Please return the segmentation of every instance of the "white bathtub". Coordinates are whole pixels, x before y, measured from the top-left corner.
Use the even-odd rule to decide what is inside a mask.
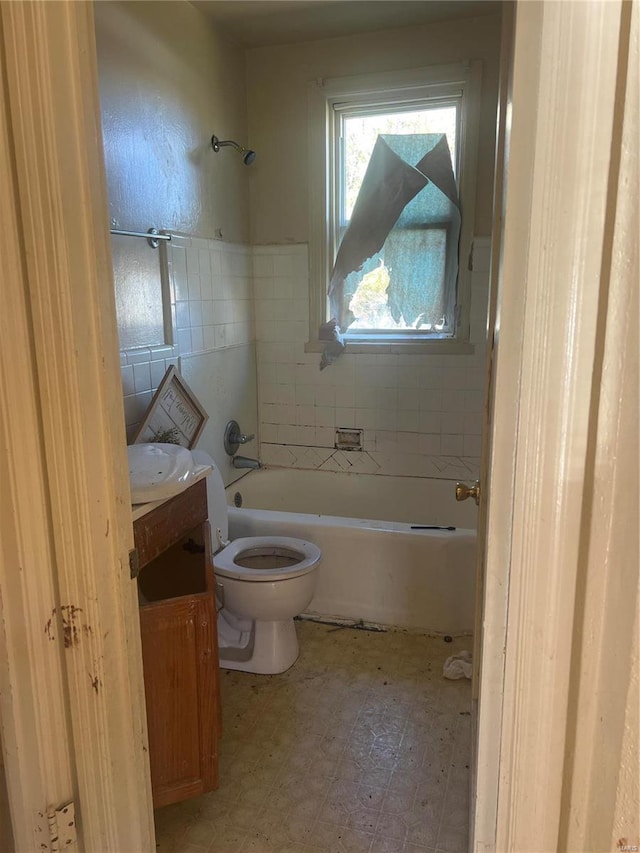
[[[312,615],[369,622],[447,634],[469,633],[473,626],[476,537],[475,528],[476,505],[456,504],[452,481],[286,469],[264,469],[250,473],[227,488],[231,537],[278,534],[306,539],[317,544],[323,551],[316,593],[306,613]],[[456,531],[412,530],[411,524],[456,526]],[[233,506],[237,492],[242,496],[242,509]]]

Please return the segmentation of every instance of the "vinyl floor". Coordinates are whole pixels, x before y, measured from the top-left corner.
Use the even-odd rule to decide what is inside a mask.
[[[467,850],[469,795],[470,727],[470,681],[448,681],[441,676],[445,658],[470,646],[471,638],[458,638],[447,644],[443,639],[394,631],[374,632],[302,621],[296,622],[301,652],[298,661],[288,672],[271,677],[221,670],[221,684],[224,731],[220,746],[220,788],[215,792],[156,811],[157,850],[161,853],[368,853],[463,853]]]

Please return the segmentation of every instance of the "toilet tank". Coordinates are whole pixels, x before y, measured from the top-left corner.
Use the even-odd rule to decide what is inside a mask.
[[[221,474],[212,458],[206,452],[199,450],[193,450],[192,455],[197,464],[211,466],[212,470],[207,477],[207,492],[208,516],[211,527],[213,553],[217,552],[228,540],[229,533],[228,510],[224,483]]]

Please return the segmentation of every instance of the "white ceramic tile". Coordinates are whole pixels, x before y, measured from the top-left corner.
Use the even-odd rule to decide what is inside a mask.
[[[188,295],[190,301],[195,300],[201,300],[201,288],[200,277],[188,277]]]
[[[221,273],[222,277],[226,279],[233,274],[232,257],[231,253],[227,250],[223,249],[220,256],[221,264]]]
[[[316,422],[316,410],[314,406],[304,405],[296,405],[296,425],[302,425],[315,426]]]
[[[260,426],[260,439],[261,443],[277,443],[277,432],[278,428],[277,425],[262,422]]]
[[[397,410],[398,404],[398,389],[396,388],[381,387],[375,390],[375,396],[376,406],[385,410]]]
[[[287,445],[296,445],[302,442],[301,435],[298,430],[298,427],[291,425],[279,425],[277,430],[278,442]],[[294,454],[292,465],[296,458]]]
[[[349,408],[337,407],[335,411],[335,423],[336,427],[345,428],[356,428],[357,425],[356,420],[356,410],[353,408]]]
[[[202,277],[200,281],[201,285],[201,300],[212,300],[213,298],[214,289],[213,280],[209,272],[206,277]]]
[[[202,306],[202,302],[198,299],[194,300],[190,300],[188,304],[189,306],[189,324],[192,328],[194,327],[203,326]]]
[[[292,467],[296,457],[284,446],[265,443],[261,448],[262,460],[263,464],[284,467]]]
[[[274,273],[273,256],[259,253],[254,250],[253,259],[253,275],[257,278],[273,277]]]
[[[202,325],[213,325],[215,322],[215,318],[214,303],[212,299],[201,302],[201,317]]]
[[[151,361],[151,350],[147,347],[143,347],[133,350],[126,350],[126,359],[128,364],[136,364]]]
[[[419,428],[419,414],[417,411],[400,409],[397,413],[397,429],[406,432],[417,432]]]
[[[291,364],[278,364],[275,369],[276,370],[277,382],[281,384],[295,385],[295,365]]]
[[[461,460],[467,469],[468,473],[467,477],[472,480],[480,478],[480,457],[468,457],[464,456]]]
[[[294,454],[295,460],[292,466],[299,469],[315,470],[324,462],[330,453],[329,449],[321,449],[310,447],[301,446],[290,448]]]
[[[443,391],[435,390],[427,390],[421,392],[419,396],[419,407],[421,411],[430,412],[438,412],[443,410]]]
[[[317,406],[326,407],[333,407],[336,403],[336,389],[331,385],[322,385],[315,388],[315,400]]]
[[[187,276],[188,280],[195,279],[199,279],[200,274],[199,255],[199,249],[191,247],[186,250],[186,258]]]
[[[420,452],[426,455],[433,456],[438,456],[441,452],[441,438],[440,434],[420,434],[419,439],[419,444]]]
[[[348,408],[355,408],[356,394],[354,387],[349,386],[335,386],[333,389],[335,406],[339,407]]]
[[[420,372],[421,386],[423,389],[432,390],[442,389],[448,387],[445,381],[443,370],[443,368],[427,366],[422,368]]]
[[[203,345],[205,350],[211,350],[215,348],[215,327],[212,325],[204,325],[203,328]]]
[[[422,376],[422,369],[416,365],[408,365],[399,370],[398,379],[398,386],[402,388],[413,388],[417,389],[423,387]]]
[[[278,277],[289,276],[293,275],[293,260],[290,254],[281,253],[273,256],[273,268],[274,276]]]
[[[190,322],[189,301],[179,301],[175,303],[176,321],[176,326],[178,329],[189,328]]]
[[[467,372],[464,368],[454,367],[445,367],[443,370],[443,386],[441,387],[451,390],[464,390],[470,387],[468,384],[467,376]]]
[[[474,390],[483,388],[485,373],[484,368],[468,368],[466,372],[466,381],[465,388],[468,390]]]
[[[138,394],[151,390],[151,385],[150,362],[145,362],[143,363],[135,364],[133,367],[133,374],[135,393]]]
[[[420,407],[421,394],[417,393],[415,389],[409,389],[400,387],[398,391],[397,401],[399,409],[404,411],[411,410],[417,411]],[[422,392],[423,395],[426,392]]]
[[[202,279],[210,278],[211,274],[211,254],[208,248],[206,249],[200,249],[198,252],[198,260],[199,274]]]
[[[221,348],[227,345],[226,336],[226,326],[223,324],[215,324],[214,327],[214,332],[215,348]]]
[[[173,245],[174,241],[172,239],[172,245],[168,253],[170,257],[171,278],[174,291],[174,298],[177,300],[184,300],[188,299],[187,269],[186,262],[186,253],[184,249],[177,248]]]
[[[150,367],[151,388],[156,389],[161,383],[166,371],[165,360],[157,361],[151,362]]]
[[[443,433],[441,436],[441,452],[446,455],[462,455],[463,451],[463,436],[460,434],[449,434]]]
[[[125,365],[121,367],[121,373],[123,396],[131,395],[135,393],[133,365]]]
[[[335,428],[331,427],[323,427],[317,426],[315,429],[315,442],[317,447],[323,447],[334,448],[335,444]]]
[[[204,347],[203,331],[201,326],[197,327],[193,327],[191,330],[191,339],[192,351],[197,352],[202,351]]]
[[[191,340],[191,331],[188,327],[184,329],[178,329],[177,334],[177,339],[178,347],[181,353],[182,354],[186,354],[192,351]]]
[[[456,434],[463,435],[465,422],[467,415],[461,412],[443,412],[441,416],[441,430],[442,434]]]
[[[461,452],[463,456],[475,456],[480,457],[481,453],[481,435],[477,435],[465,434],[463,437],[463,448]]]
[[[321,427],[335,427],[335,408],[331,406],[316,406],[315,411],[315,425]]]
[[[466,392],[462,390],[453,390],[445,388],[442,392],[441,402],[442,412],[462,412],[466,410],[465,402],[466,398]]]
[[[311,406],[315,405],[315,392],[316,390],[314,386],[302,384],[295,384],[296,405]]]
[[[427,412],[421,411],[419,415],[419,431],[423,433],[435,434],[441,432],[441,414],[434,412]]]
[[[219,247],[210,247],[209,254],[210,274],[212,279],[221,274],[221,251]]]

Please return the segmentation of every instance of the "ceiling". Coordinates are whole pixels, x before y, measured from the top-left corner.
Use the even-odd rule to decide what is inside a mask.
[[[190,0],[234,42],[247,48],[314,40],[454,19],[496,14],[500,11],[501,3],[497,0]]]

